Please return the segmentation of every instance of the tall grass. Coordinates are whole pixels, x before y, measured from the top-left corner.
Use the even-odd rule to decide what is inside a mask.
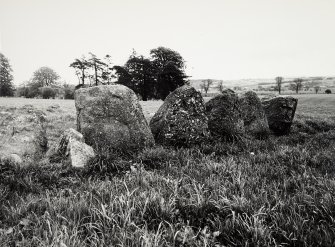
[[[298,115],[290,135],[281,137],[273,136],[266,140],[256,140],[244,139],[227,142],[211,142],[192,148],[169,148],[158,146],[122,156],[118,154],[100,154],[85,169],[77,170],[70,167],[67,161],[51,164],[44,159],[36,161],[21,167],[6,163],[0,163],[0,246],[217,246],[335,246],[335,119]],[[68,119],[67,125],[73,125],[73,118],[65,117],[54,121],[60,124]],[[56,124],[49,134],[55,139],[60,128]]]

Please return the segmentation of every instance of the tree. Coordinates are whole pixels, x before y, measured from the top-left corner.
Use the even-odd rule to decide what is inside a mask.
[[[89,53],[91,57],[88,61],[89,66],[93,71],[94,75],[92,76],[91,74],[91,78],[93,78],[96,86],[100,84],[104,84],[102,82],[103,76],[102,76],[104,69],[107,65],[107,64],[102,61],[96,55],[92,53]]]
[[[155,67],[161,70],[169,63],[171,63],[175,65],[178,69],[183,71],[185,68],[185,62],[181,55],[179,53],[168,48],[162,47],[157,47],[159,48],[152,49],[150,52],[151,57]]]
[[[131,84],[130,88],[134,90],[138,94],[142,96],[142,100],[146,101],[150,98],[155,98],[155,69],[151,61],[143,56],[138,56],[134,53],[127,61],[125,66],[128,72],[131,77]]]
[[[223,82],[221,79],[218,83],[217,88],[218,89],[220,93],[222,93],[225,87],[224,88]]]
[[[150,53],[152,62],[155,69],[156,79],[156,93],[157,93],[156,97],[164,100],[169,93],[173,91],[178,87],[185,85],[187,83],[186,79],[187,77],[184,71],[185,67],[185,61],[179,53],[168,48],[163,47],[159,47],[151,50]]]
[[[108,85],[111,84],[113,78],[114,79],[116,77],[113,73],[113,69],[111,60],[111,56],[107,54],[104,58],[104,61],[105,65],[102,69],[102,73],[101,76],[103,83]]]
[[[200,86],[201,89],[204,90],[206,95],[207,95],[207,93],[210,87],[213,83],[213,80],[209,79],[205,79],[207,80],[202,80],[202,84]]]
[[[57,84],[57,80],[60,78],[58,74],[52,69],[48,67],[42,67],[40,68],[34,72],[31,82],[36,87],[52,86]]]
[[[121,66],[115,65],[117,66],[113,66],[113,71],[114,69],[116,76],[118,85],[119,84],[121,84],[130,88],[132,87],[132,77],[125,66]]]
[[[284,78],[279,76],[275,78],[276,82],[276,87],[278,91],[279,94],[281,94],[281,88],[283,79]]]
[[[14,90],[13,80],[12,69],[8,59],[1,53],[0,54],[0,96],[13,96]]]
[[[302,87],[302,85],[303,79],[299,78],[297,78],[293,80],[293,82],[290,87],[291,87],[291,89],[296,91],[297,95],[299,91]]]
[[[316,85],[317,86],[314,86],[315,93],[316,93],[317,95],[320,90],[320,86]]]
[[[117,83],[124,85],[130,88],[145,101],[151,98],[155,98],[155,90],[156,92],[155,83],[155,68],[150,60],[141,55],[137,55],[134,50],[124,66],[114,66],[113,68],[118,79]]]
[[[159,72],[156,85],[156,97],[163,100],[173,91],[177,88],[182,86],[186,84],[187,83],[185,80],[185,75],[182,71],[177,68],[173,62],[170,62],[165,65],[163,69]]]
[[[110,84],[115,76],[113,73],[113,69],[111,60],[111,56],[107,54],[103,59],[98,58],[95,54],[89,53],[90,58],[86,59],[83,55],[81,59],[77,59],[69,66],[74,68],[79,81],[77,88],[79,88],[83,86],[88,79],[91,85]]]
[[[76,75],[78,76],[79,84],[84,85],[85,83],[85,79],[87,75],[86,74],[87,72],[85,71],[89,68],[89,64],[88,62],[85,58],[84,56],[80,59],[75,59],[75,61],[69,65],[76,70]]]
[[[326,89],[325,92],[327,94],[331,94],[332,93],[330,89]]]

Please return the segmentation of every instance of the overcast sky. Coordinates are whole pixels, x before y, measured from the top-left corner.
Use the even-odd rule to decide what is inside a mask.
[[[52,67],[66,82],[76,84],[77,80],[73,69],[68,66],[73,60],[91,52],[101,57],[110,53],[114,64],[123,65],[131,53],[133,48],[140,54],[149,55],[150,49],[162,46],[178,51],[186,61],[188,75],[195,79],[211,78],[216,79],[271,78],[279,75],[284,77],[307,76],[335,76],[335,0],[183,0],[25,0],[0,0],[0,51],[9,59],[14,71],[15,82],[17,85],[30,78],[35,70],[42,66]]]

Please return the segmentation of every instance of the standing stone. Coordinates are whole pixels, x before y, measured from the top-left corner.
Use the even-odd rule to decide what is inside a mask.
[[[240,95],[240,103],[242,111],[242,115],[244,123],[244,126],[246,133],[254,137],[261,139],[268,137],[269,133],[269,128],[267,119],[261,101],[255,92],[249,91]]]
[[[237,138],[245,134],[245,132],[240,103],[239,99],[236,93],[232,90],[226,89],[221,94],[216,96],[206,103],[206,113],[208,117],[208,125],[211,135],[219,138],[223,137],[232,138]]]
[[[162,105],[150,121],[150,127],[156,142],[165,145],[188,146],[200,143],[206,139],[209,135],[207,119],[205,112],[204,102],[201,94],[192,87],[187,85],[185,85],[170,93]]]
[[[275,97],[277,98],[267,99],[262,101],[263,106],[267,117],[269,127],[275,134],[282,135],[290,133],[290,128],[292,124],[294,117],[298,101],[296,98],[290,97]]]
[[[95,153],[93,148],[84,143],[84,139],[82,134],[71,128],[65,131],[58,141],[55,148],[49,153],[49,150],[46,156],[49,156],[51,162],[56,161],[63,159],[69,159],[72,166],[75,167],[84,167],[88,164],[89,160],[95,157]]]
[[[97,150],[108,149],[106,150],[133,151],[155,144],[152,134],[143,114],[142,109],[134,92],[130,89],[122,85],[105,85],[86,88],[82,88],[75,91],[75,102],[77,114],[77,130],[83,134],[86,143],[92,146]]]
[[[46,121],[45,114],[41,111],[38,110],[33,107],[22,107],[21,109],[0,107],[0,159],[3,160],[9,158],[10,156],[13,161],[15,156],[16,163],[21,163],[25,161],[29,162],[41,156],[46,151],[48,143],[46,135]]]

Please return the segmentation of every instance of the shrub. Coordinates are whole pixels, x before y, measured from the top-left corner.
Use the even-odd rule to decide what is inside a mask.
[[[330,89],[326,89],[325,92],[327,94],[331,94],[332,93]]]
[[[48,87],[43,87],[45,88],[41,88],[41,94],[43,98],[44,99],[55,98],[56,94],[56,90],[52,88]]]
[[[69,88],[65,88],[64,93],[64,98],[67,99],[74,99],[74,89]]]
[[[30,98],[34,98],[38,96],[39,95],[39,91],[37,87],[32,86],[28,86],[26,87],[22,87],[18,88],[17,92],[17,96],[21,97]]]

